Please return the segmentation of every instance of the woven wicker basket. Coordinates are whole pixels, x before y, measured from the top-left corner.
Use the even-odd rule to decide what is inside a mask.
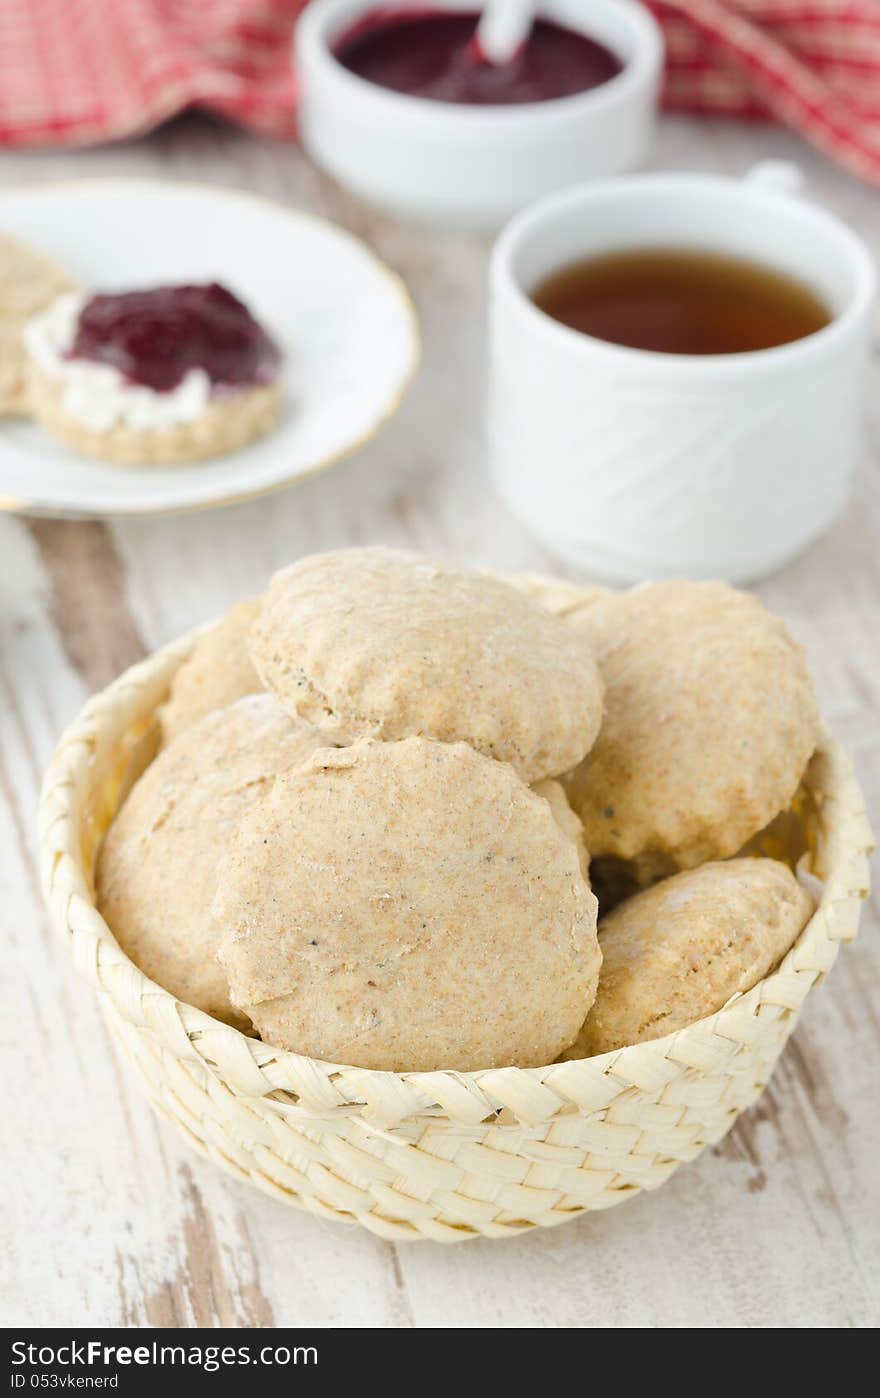
[[[815,871],[824,879],[824,894],[815,915],[778,969],[715,1015],[668,1037],[598,1057],[529,1070],[509,1068],[478,1072],[390,1073],[333,1065],[273,1049],[179,1001],[144,976],[123,953],[94,905],[91,875],[97,848],[124,795],[155,747],[155,711],[194,640],[188,636],[132,668],[90,702],[62,739],[45,778],[40,813],[43,885],[54,922],[70,946],[78,972],[93,985],[112,1033],[141,1072],[150,1101],[200,1151],[231,1172],[282,1200],[325,1218],[356,1222],[387,1239],[456,1241],[475,1236],[503,1237],[613,1205],[664,1182],[679,1165],[720,1139],[764,1087],[810,989],[829,972],[841,944],[856,936],[860,901],[866,895],[871,835],[859,789],[848,761],[832,739],[824,739],[804,780]]]

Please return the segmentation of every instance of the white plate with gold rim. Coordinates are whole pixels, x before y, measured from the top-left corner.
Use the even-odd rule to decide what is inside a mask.
[[[199,509],[251,497],[280,487],[337,462],[372,437],[396,411],[418,365],[419,339],[415,312],[403,282],[356,237],[325,220],[254,195],[221,187],[146,180],[97,179],[0,191],[0,232],[22,239],[56,260],[86,287],[109,291],[192,281],[220,281],[240,296],[280,343],[285,355],[285,408],[275,432],[230,455],[199,464],[168,467],[118,467],[84,458],[61,446],[26,419],[0,419],[0,508],[59,516],[117,515]]]

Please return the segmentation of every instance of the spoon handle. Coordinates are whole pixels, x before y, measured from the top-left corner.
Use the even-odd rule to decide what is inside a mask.
[[[484,61],[497,65],[511,61],[528,37],[535,15],[538,0],[485,0],[475,35],[477,46]]]

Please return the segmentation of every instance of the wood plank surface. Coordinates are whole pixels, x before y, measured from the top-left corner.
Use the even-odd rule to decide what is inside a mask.
[[[60,730],[90,693],[139,656],[262,586],[270,570],[314,549],[367,542],[410,544],[481,565],[554,569],[553,560],[506,514],[484,477],[480,423],[486,241],[405,228],[364,208],[312,171],[296,150],[190,116],[141,141],[94,151],[0,153],[0,183],[39,182],[79,175],[158,175],[238,185],[327,214],[364,236],[409,282],[422,316],[425,350],[422,373],[398,417],[380,437],[347,463],[272,498],[200,515],[86,524],[0,517],[0,899],[4,936],[0,1021],[5,1096],[0,1185],[4,1246],[0,1260],[0,1322],[14,1324],[437,1327],[866,1327],[880,1320],[880,965],[877,897],[866,910],[860,942],[843,952],[828,985],[813,996],[767,1092],[721,1145],[678,1173],[659,1193],[545,1233],[448,1249],[425,1243],[399,1247],[283,1208],[195,1157],[150,1113],[130,1071],[116,1059],[92,999],[49,934],[37,887],[34,813],[41,772]],[[828,719],[851,751],[880,825],[880,367],[876,361],[870,394],[872,437],[854,500],[839,523],[808,554],[758,589],[807,646]],[[776,130],[666,119],[654,151],[654,167],[742,172],[764,157],[796,158],[806,169],[809,189],[880,247],[880,198]]]

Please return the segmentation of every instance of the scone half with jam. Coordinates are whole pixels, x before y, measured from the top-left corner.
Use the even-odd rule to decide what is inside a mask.
[[[26,391],[29,414],[52,436],[78,453],[121,465],[162,466],[203,460],[233,452],[269,432],[277,424],[282,404],[281,372],[282,356],[278,346],[239,298],[219,283],[157,287],[111,294],[68,293],[59,297],[25,325]]]

